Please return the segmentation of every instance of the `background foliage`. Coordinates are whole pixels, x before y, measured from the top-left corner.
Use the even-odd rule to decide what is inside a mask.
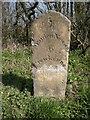
[[[90,2],[74,2],[74,0],[71,1],[73,2],[62,2],[64,1],[60,2],[36,2],[35,0],[32,2],[7,2],[3,3],[3,25],[2,23],[3,27],[3,47],[7,47],[9,48],[15,45],[12,45],[12,43],[18,44],[18,42],[24,44],[30,45],[31,43],[30,31],[30,27],[34,19],[35,19],[39,16],[44,12],[48,11],[49,10],[54,10],[58,12],[60,12],[71,20],[72,24],[71,41],[71,45],[70,49],[73,50],[77,49],[81,49],[83,54],[85,54],[86,51],[89,47],[90,49],[90,34],[89,36],[90,30]]]

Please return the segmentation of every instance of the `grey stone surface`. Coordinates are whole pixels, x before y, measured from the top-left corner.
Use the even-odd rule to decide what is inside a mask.
[[[56,98],[64,99],[65,95],[66,84],[67,80],[67,76],[68,60],[68,54],[70,43],[70,27],[71,23],[70,22],[66,17],[59,13],[54,11],[50,11],[46,13],[43,13],[39,18],[34,21],[31,27],[32,33],[32,71],[34,83],[34,95],[37,96],[58,97]]]

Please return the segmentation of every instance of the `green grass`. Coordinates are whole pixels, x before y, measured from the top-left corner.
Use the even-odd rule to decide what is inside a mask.
[[[70,51],[69,60],[69,68],[68,72],[69,70],[68,75],[68,83],[71,83],[76,80],[77,81],[79,82],[80,81],[86,80],[84,81],[88,80],[88,78],[90,74],[89,75],[90,71],[90,62],[89,61],[90,59],[88,51],[87,54],[85,56],[81,55],[80,56],[80,51],[76,50],[78,51]]]
[[[27,50],[17,50],[13,52],[7,51],[9,50],[4,50],[2,54],[3,54],[3,73],[8,73],[12,72],[14,74],[18,74],[16,75],[22,76],[22,75],[27,78],[29,78],[31,75],[31,51],[26,49]]]
[[[2,89],[1,93],[2,97],[2,114],[3,118],[29,118],[77,118],[81,119],[82,118],[89,118],[90,110],[90,100],[89,95],[90,97],[89,80],[90,67],[89,60],[89,53],[87,52],[85,56],[81,55],[79,55],[81,51],[71,51],[69,56],[69,60],[68,79],[67,84],[66,97],[64,101],[60,101],[59,99],[51,98],[39,97],[35,97],[31,96],[33,93],[33,82],[31,76],[31,50],[27,48],[28,49],[18,49],[15,51],[11,52],[8,50],[3,50],[2,55],[3,55],[2,59],[3,63],[3,72]]]

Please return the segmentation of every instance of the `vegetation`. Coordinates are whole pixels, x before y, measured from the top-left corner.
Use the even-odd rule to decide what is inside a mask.
[[[64,1],[60,2],[36,2],[36,0],[33,0],[33,2],[17,2],[13,3],[11,2],[7,2],[3,3],[3,14],[2,12],[3,20],[2,24],[3,40],[3,47],[9,47],[10,42],[13,43],[13,42],[16,43],[18,42],[23,44],[29,44],[30,46],[31,42],[30,27],[34,19],[35,19],[39,16],[44,12],[48,11],[49,10],[54,10],[58,12],[60,12],[67,17],[68,17],[72,24],[71,41],[71,50],[73,50],[78,49],[78,48],[82,50],[82,54],[86,54],[85,53],[90,46],[90,34],[89,36],[90,30],[90,4],[89,0],[86,1],[88,2],[76,2],[73,0],[71,1],[73,2],[62,2]]]
[[[51,98],[40,97],[36,98],[32,96],[33,84],[32,85],[31,72],[31,51],[27,48],[23,48],[25,49],[16,49],[16,50],[12,52],[6,49],[7,50],[3,50],[3,72],[2,89],[1,93],[3,102],[2,107],[2,114],[3,118],[29,118],[80,118],[89,118],[90,108],[89,109],[90,101],[89,95],[90,97],[90,92],[88,84],[89,81],[88,80],[90,71],[89,61],[89,53],[87,52],[88,53],[84,56],[85,55],[79,55],[80,53],[81,52],[77,50],[75,51],[70,51],[69,61],[68,80],[66,93],[66,97],[64,101],[60,101],[59,99]]]

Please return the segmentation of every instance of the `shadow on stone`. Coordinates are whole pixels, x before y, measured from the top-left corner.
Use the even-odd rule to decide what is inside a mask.
[[[20,91],[24,91],[26,89],[30,92],[31,92],[32,97],[34,94],[33,86],[33,82],[32,78],[28,78],[28,79],[24,77],[21,77],[17,75],[12,73],[12,72],[8,73],[7,73],[3,75],[2,76],[2,82],[6,87],[8,85],[14,87],[14,88],[18,88]]]

